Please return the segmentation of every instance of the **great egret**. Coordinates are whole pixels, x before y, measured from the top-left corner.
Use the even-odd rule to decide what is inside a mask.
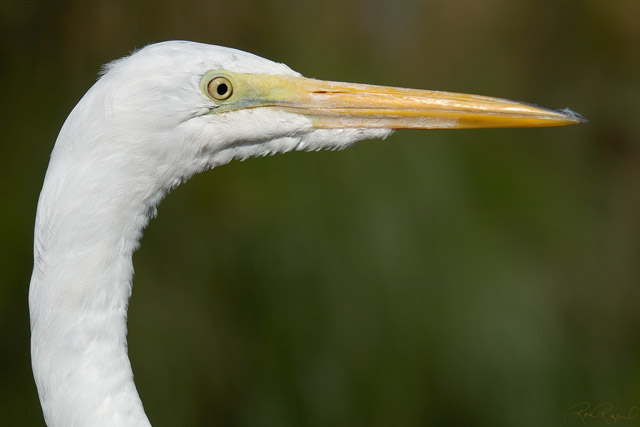
[[[127,306],[132,287],[132,255],[155,208],[167,192],[195,174],[238,159],[297,150],[342,149],[362,139],[384,138],[397,128],[468,128],[557,126],[578,123],[584,119],[569,110],[558,111],[512,101],[471,95],[322,81],[305,78],[283,65],[238,50],[189,42],[173,41],[152,45],[106,66],[103,75],[72,110],[61,130],[53,150],[39,200],[35,226],[34,265],[29,294],[32,365],[44,416],[48,426],[150,426],[137,392],[127,354],[126,327]]]

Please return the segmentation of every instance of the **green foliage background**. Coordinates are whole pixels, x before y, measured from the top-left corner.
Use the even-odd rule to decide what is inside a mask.
[[[591,120],[589,124],[564,128],[520,130],[398,132],[383,142],[364,142],[344,152],[296,153],[235,163],[194,178],[163,201],[135,256],[136,275],[129,319],[130,356],[146,411],[155,426],[528,426],[583,425],[565,412],[576,402],[613,403],[618,414],[640,405],[640,25],[638,0],[457,0],[197,1],[6,1],[0,4],[2,141],[0,151],[0,420],[6,426],[40,426],[43,422],[30,370],[27,295],[32,259],[33,218],[50,151],[66,115],[95,80],[100,65],[153,41],[187,39],[236,47],[282,62],[310,77],[486,94],[575,109]]]

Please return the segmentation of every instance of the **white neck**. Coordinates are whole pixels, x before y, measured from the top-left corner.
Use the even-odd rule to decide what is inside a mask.
[[[119,72],[113,68],[92,87],[69,115],[55,145],[39,201],[35,227],[34,266],[29,295],[33,370],[46,422],[51,427],[150,426],[135,387],[127,354],[126,317],[133,276],[132,255],[157,204],[167,191],[196,173],[233,160],[294,150],[340,149],[366,138],[385,138],[391,131],[387,129],[315,129],[306,117],[270,109],[246,109],[227,116],[210,116],[202,106],[178,108],[174,105],[182,93],[198,105],[198,96],[192,99],[190,86],[167,97],[154,86],[164,79],[125,79],[128,68],[123,65]],[[115,85],[128,82],[122,89]],[[163,108],[169,100],[172,108]],[[141,105],[138,96],[146,100]]]
[[[90,426],[150,426],[135,387],[127,351],[126,332],[126,316],[133,272],[132,255],[156,201],[152,196],[161,197],[162,191],[149,187],[147,194],[140,194],[139,187],[118,174],[117,168],[112,168],[108,157],[96,156],[96,160],[88,166],[66,161],[67,156],[59,155],[54,151],[38,206],[35,234],[35,259],[29,297],[31,320],[32,364],[45,419],[49,427]]]

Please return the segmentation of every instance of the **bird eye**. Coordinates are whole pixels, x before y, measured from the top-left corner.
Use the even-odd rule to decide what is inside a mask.
[[[209,95],[213,98],[220,101],[228,99],[232,94],[233,90],[231,82],[227,78],[220,76],[214,78],[208,83],[207,90]]]

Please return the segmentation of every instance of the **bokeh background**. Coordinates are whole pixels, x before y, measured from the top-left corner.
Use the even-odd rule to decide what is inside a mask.
[[[134,258],[136,273],[129,317],[130,356],[146,411],[155,426],[525,426],[582,425],[576,417],[563,417],[576,402],[611,403],[621,415],[640,405],[640,63],[640,3],[636,0],[326,0],[320,3],[289,0],[24,1],[4,0],[0,5],[1,56],[0,231],[0,424],[10,426],[44,425],[30,370],[27,294],[32,262],[32,231],[37,199],[53,144],[66,115],[95,80],[101,65],[149,43],[170,39],[186,39],[240,48],[287,64],[309,77],[486,94],[575,109],[591,120],[588,124],[564,128],[510,130],[398,132],[383,142],[364,142],[344,152],[296,153],[235,163],[194,178],[163,201]]]

